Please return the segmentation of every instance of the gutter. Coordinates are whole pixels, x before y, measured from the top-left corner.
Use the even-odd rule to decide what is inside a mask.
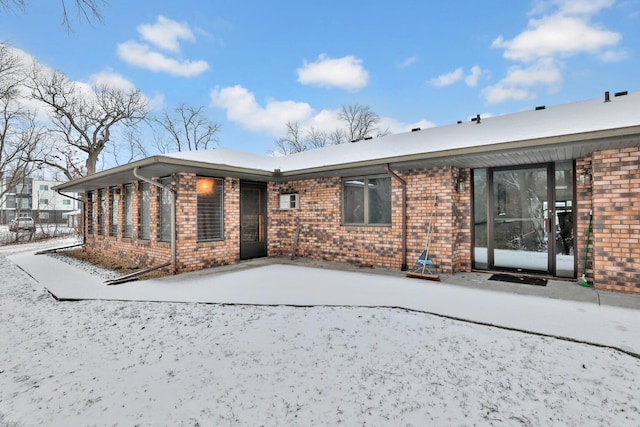
[[[172,259],[171,263],[173,266],[173,274],[176,274],[177,262],[176,228],[176,191],[170,186],[166,186],[159,183],[149,178],[143,176],[139,174],[139,168],[137,165],[133,170],[133,175],[138,179],[160,188],[164,190],[169,190],[172,196],[171,211],[170,215],[171,229],[171,255]]]
[[[86,223],[86,209],[84,209],[84,200],[81,199],[76,197],[64,194],[62,192],[60,189],[55,189],[56,193],[64,197],[66,197],[77,201],[81,203],[82,203],[82,221],[83,219],[82,226],[82,244],[85,245],[86,243],[85,225]]]
[[[400,182],[401,186],[402,194],[401,198],[402,200],[402,236],[401,240],[402,260],[401,270],[404,271],[408,270],[407,263],[407,222],[406,218],[407,208],[407,198],[406,181],[390,169],[389,163],[384,163],[385,169],[388,174]]]

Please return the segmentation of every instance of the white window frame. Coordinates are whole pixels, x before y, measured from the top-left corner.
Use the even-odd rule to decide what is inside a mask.
[[[299,193],[285,193],[279,195],[279,208],[282,210],[293,210],[299,208]]]

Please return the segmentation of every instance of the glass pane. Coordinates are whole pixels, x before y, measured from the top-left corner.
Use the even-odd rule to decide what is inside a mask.
[[[172,195],[170,190],[164,188],[161,189],[160,212],[160,241],[171,241],[171,217]],[[171,185],[171,178],[160,179],[160,184],[167,186]]]
[[[555,183],[555,198],[556,202],[555,211],[556,272],[556,276],[572,278],[575,277],[575,262],[574,258],[575,250],[574,244],[573,193],[574,173],[572,161],[556,162]]]
[[[241,210],[242,214],[241,223],[241,238],[242,242],[259,242],[264,240],[264,230],[261,194],[262,194],[261,190],[256,188],[244,188],[241,193],[241,201],[242,205]]]
[[[547,233],[545,231],[545,221],[547,217],[547,168],[533,168],[529,169],[502,171],[496,171],[493,176],[494,216],[494,266],[526,270],[548,271]]]
[[[197,178],[197,237],[198,241],[206,241],[219,240],[223,239],[223,203],[222,179],[204,178]]]
[[[119,193],[117,189],[112,188],[110,191],[110,202],[111,206],[110,213],[110,236],[117,236],[118,222]]]
[[[148,183],[142,182],[140,185],[140,205],[139,228],[139,238],[145,240],[150,240],[150,188]]]
[[[388,176],[384,178],[375,178],[367,180],[369,215],[368,222],[370,224],[391,224],[391,180]]]
[[[344,181],[343,190],[343,199],[344,223],[351,224],[364,224],[364,187],[365,183],[364,179],[352,179]]]
[[[132,209],[133,205],[132,194],[132,185],[129,184],[125,186],[124,199],[124,218],[125,222],[124,227],[124,237],[132,237],[132,227],[133,215]]]
[[[488,269],[487,223],[487,169],[477,169],[473,171],[474,175],[474,256],[474,268],[481,269]]]

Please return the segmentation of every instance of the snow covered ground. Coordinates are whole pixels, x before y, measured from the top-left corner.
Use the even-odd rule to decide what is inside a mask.
[[[184,426],[207,425],[485,425],[640,425],[640,360],[619,351],[464,322],[402,309],[328,306],[300,307],[102,300],[57,302],[41,285],[3,256],[37,249],[37,244],[0,248],[0,425],[17,426],[48,425],[167,425]],[[517,317],[517,306],[508,311]],[[304,281],[304,277],[289,277],[293,280]]]

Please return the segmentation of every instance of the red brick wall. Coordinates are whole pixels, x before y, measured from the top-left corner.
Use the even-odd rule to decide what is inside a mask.
[[[196,219],[196,175],[188,173],[180,173],[173,176],[171,185],[178,190],[176,204],[177,261],[176,272],[190,271],[237,262],[239,258],[239,187],[237,179],[227,178],[224,183],[224,207],[225,211],[224,228],[224,240],[211,242],[197,242]],[[99,252],[108,256],[131,260],[131,263],[141,267],[149,267],[172,261],[171,242],[160,242],[160,214],[159,197],[161,189],[155,186],[150,186],[150,201],[151,221],[150,240],[139,239],[139,181],[133,184],[133,229],[131,238],[123,238],[124,224],[124,203],[119,203],[119,228],[117,236],[109,236],[109,211],[105,212],[105,235],[97,235],[97,223],[99,204],[97,191],[94,191],[94,234],[87,234],[87,247],[89,251]],[[123,186],[120,194],[124,194]],[[235,179],[236,185],[231,185]],[[109,202],[107,195],[107,207]]]
[[[594,253],[593,263],[594,269],[593,278],[596,288],[629,292],[640,292],[640,147],[608,150],[592,154],[593,186],[593,223]]]
[[[268,211],[269,219],[268,228],[270,256],[290,256],[292,252],[292,242],[297,223],[301,224],[301,229],[297,251],[298,256],[360,265],[365,264],[395,268],[400,268],[402,262],[400,242],[401,238],[400,218],[401,212],[399,186],[392,179],[392,226],[341,226],[342,186],[341,178],[334,177],[279,183],[270,183],[268,190]],[[279,195],[286,193],[299,193],[299,209],[283,210],[279,209]]]
[[[577,202],[576,217],[576,241],[577,277],[580,280],[585,268],[585,256],[586,242],[589,220],[589,215],[590,211],[593,207],[592,202],[592,185],[581,185],[579,177],[585,171],[592,171],[592,165],[591,157],[576,160],[575,170],[576,178],[576,198]],[[587,256],[587,264],[585,278],[589,283],[593,283],[593,232],[590,237],[590,247]]]
[[[402,264],[401,234],[402,227],[401,184],[392,177],[392,225],[386,227],[341,225],[342,181],[340,177],[334,177],[279,183],[270,183],[269,188],[269,252],[271,256],[291,256],[293,236],[298,222],[302,226],[296,255],[316,259],[349,263],[359,265],[364,264],[399,269]],[[427,226],[433,207],[434,196],[438,194],[438,203],[433,215],[433,231],[430,244],[430,252],[438,271],[445,273],[456,271],[468,271],[471,265],[470,246],[470,205],[469,174],[466,170],[467,190],[462,194],[455,193],[453,171],[449,166],[440,168],[394,171],[407,182],[407,265],[411,268],[425,247]],[[299,193],[300,209],[279,210],[279,194]]]

